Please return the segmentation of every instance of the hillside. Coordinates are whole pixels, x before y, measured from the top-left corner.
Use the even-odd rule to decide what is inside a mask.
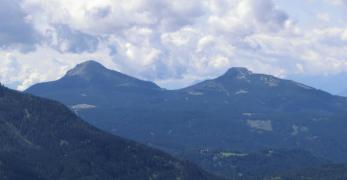
[[[14,180],[18,179],[34,180],[43,179],[47,180],[54,179],[67,179],[110,180],[118,179],[122,180],[143,179],[171,179],[175,180],[180,179],[218,179],[211,176],[190,163],[179,161],[164,153],[134,142],[105,133],[89,125],[78,118],[72,111],[61,104],[54,101],[35,97],[31,95],[17,92],[1,86],[0,91],[0,179],[5,180]]]
[[[287,174],[291,174],[294,172],[301,172],[305,169],[312,168],[318,168],[329,163],[329,161],[315,157],[308,152],[300,150],[265,150],[260,152],[250,153],[246,153],[224,150],[217,150],[211,151],[201,149],[203,150],[192,150],[184,152],[177,156],[187,159],[198,164],[203,168],[224,177],[248,179],[252,180],[255,179],[261,179],[267,177],[273,177]]]
[[[284,175],[273,177],[272,178],[272,179],[285,180],[313,180],[343,180],[347,179],[347,165],[345,164],[337,164],[333,165],[328,165],[320,167],[303,169],[299,171],[290,173],[286,174],[288,175]]]

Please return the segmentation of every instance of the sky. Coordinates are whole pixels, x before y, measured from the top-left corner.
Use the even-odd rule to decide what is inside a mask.
[[[347,89],[347,83],[341,83],[347,76],[347,0],[188,0],[40,0],[0,0],[0,82],[12,88],[23,90],[36,83],[58,79],[77,64],[87,60],[96,60],[110,68],[141,79],[153,81],[165,88],[172,89],[184,87],[201,80],[215,77],[222,74],[231,67],[245,67],[257,73],[263,73],[300,81],[336,94]]]

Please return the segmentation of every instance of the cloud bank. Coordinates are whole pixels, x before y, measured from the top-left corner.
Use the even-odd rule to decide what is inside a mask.
[[[331,18],[329,12],[314,12],[316,19],[308,26],[302,26],[301,19],[295,18],[275,1],[271,0],[193,0],[189,1],[181,0],[170,1],[156,0],[101,0],[97,1],[89,0],[0,0],[0,20],[4,23],[0,23],[0,81],[16,88],[23,89],[34,83],[56,79],[64,74],[67,69],[82,61],[95,58],[110,68],[147,80],[153,80],[167,88],[178,88],[199,80],[219,75],[232,66],[244,66],[256,72],[266,73],[281,76],[304,73],[311,74],[330,73],[334,74],[347,71],[347,27],[327,22]],[[343,0],[331,1],[320,0],[337,8],[337,4],[346,4]],[[311,2],[305,1],[303,5]]]

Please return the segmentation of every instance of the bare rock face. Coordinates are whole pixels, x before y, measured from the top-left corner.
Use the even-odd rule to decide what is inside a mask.
[[[243,79],[247,79],[249,76],[253,74],[251,71],[246,68],[240,67],[232,67],[234,68],[230,68],[223,76],[229,78]]]

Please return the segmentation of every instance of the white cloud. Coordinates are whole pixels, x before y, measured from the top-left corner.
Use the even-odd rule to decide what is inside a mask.
[[[320,14],[316,14],[318,15],[316,16],[319,21],[324,22],[329,22],[331,19],[330,15],[327,13],[318,13]]]
[[[0,62],[0,74],[1,72],[0,80],[1,82],[6,83],[13,86],[16,86],[18,89],[23,90],[27,87],[33,83],[44,80],[40,74],[31,70],[28,66],[24,65],[13,56],[10,54],[6,54],[4,59]]]
[[[326,1],[331,3],[335,5],[347,5],[347,0],[326,0]]]
[[[18,17],[13,26],[5,23],[5,27],[18,27],[29,30],[28,38],[39,36],[40,40],[22,42],[18,41],[11,42],[36,46],[36,50],[25,55],[16,49],[12,50],[4,49],[0,50],[0,58],[7,59],[6,54],[11,54],[12,59],[17,59],[18,66],[2,63],[0,69],[2,73],[2,81],[8,84],[16,82],[18,88],[22,89],[36,82],[56,79],[75,64],[88,59],[99,59],[109,67],[144,79],[153,80],[168,87],[174,87],[183,86],[205,77],[217,76],[231,66],[245,66],[254,71],[282,76],[292,73],[311,73],[347,71],[346,59],[347,35],[347,28],[339,27],[323,26],[301,27],[299,23],[300,19],[294,19],[271,0],[193,0],[189,1],[183,0],[168,1],[158,0],[101,0],[97,1],[89,0],[82,1],[60,0],[16,0],[17,8],[14,12]],[[0,30],[0,42],[10,42],[2,34],[12,34],[8,31]],[[317,18],[322,21],[327,21],[330,17],[317,11]],[[0,19],[7,16],[0,13]],[[9,3],[9,0],[0,0]]]

